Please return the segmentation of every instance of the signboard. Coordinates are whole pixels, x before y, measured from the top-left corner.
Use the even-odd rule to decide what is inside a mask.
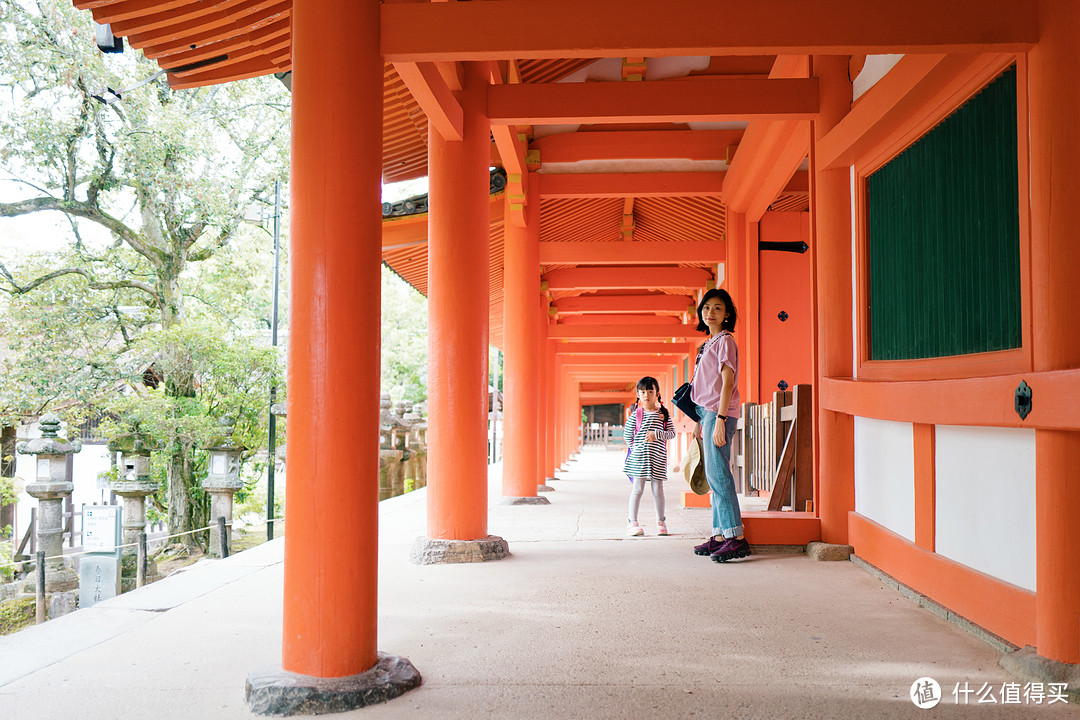
[[[121,507],[113,505],[108,506],[96,505],[83,505],[82,542],[83,548],[86,553],[106,553],[119,555],[117,548],[121,535]]]
[[[84,609],[92,606],[102,601],[118,595],[121,589],[121,575],[119,558],[111,554],[87,554],[82,557],[79,564],[80,581],[79,586],[79,607]]]
[[[88,608],[101,601],[121,594],[121,553],[120,549],[122,509],[119,505],[83,505],[82,515],[82,536],[84,553],[79,561],[80,587],[79,608]]]

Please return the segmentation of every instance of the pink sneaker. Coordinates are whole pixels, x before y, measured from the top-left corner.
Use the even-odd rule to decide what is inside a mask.
[[[662,536],[668,536],[669,534],[665,521],[658,521],[657,526],[657,535]]]
[[[641,527],[638,522],[628,522],[627,534],[631,537],[640,536],[644,535],[644,531]]]

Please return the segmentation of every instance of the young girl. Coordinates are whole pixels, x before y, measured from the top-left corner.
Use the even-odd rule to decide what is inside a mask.
[[[663,484],[666,477],[667,454],[666,441],[676,435],[668,410],[661,403],[658,380],[646,375],[637,384],[638,405],[633,408],[624,427],[624,439],[630,448],[624,466],[624,471],[634,483],[629,502],[628,533],[631,537],[645,534],[637,520],[640,502],[646,481],[651,483],[657,520],[657,535],[668,535],[666,524]]]

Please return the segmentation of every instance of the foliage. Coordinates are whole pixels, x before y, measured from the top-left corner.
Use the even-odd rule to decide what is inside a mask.
[[[47,408],[76,410],[90,403],[114,412],[131,414],[159,445],[153,465],[166,479],[171,531],[190,529],[202,493],[194,493],[206,459],[198,450],[223,414],[237,418],[236,439],[255,448],[261,435],[270,381],[277,371],[275,351],[259,347],[255,334],[269,326],[269,254],[254,249],[269,244],[265,232],[245,229],[241,221],[252,200],[266,201],[269,187],[288,172],[289,98],[283,86],[270,76],[197,90],[172,91],[156,64],[135,51],[108,57],[96,50],[90,13],[75,10],[69,0],[0,2],[0,160],[7,175],[0,199],[0,219],[40,214],[64,218],[69,231],[66,250],[22,258],[10,267],[0,261],[0,289],[10,297],[0,308],[5,347],[0,345],[0,416],[35,415]],[[159,386],[143,391],[139,382],[150,367],[163,379]]]
[[[393,402],[403,401],[421,404],[427,399],[427,300],[385,265],[382,270],[381,365],[381,387],[384,392],[389,392]]]
[[[32,597],[20,597],[0,602],[0,636],[11,634],[34,624],[36,620],[36,599]]]
[[[112,434],[138,432],[145,435],[152,448],[151,475],[165,485],[169,458],[177,447],[190,448],[195,486],[206,473],[207,453],[203,448],[218,442],[229,432],[235,444],[248,448],[241,456],[241,462],[251,459],[257,450],[265,445],[269,387],[283,384],[283,374],[277,350],[242,337],[225,335],[219,327],[206,322],[191,322],[185,325],[145,334],[136,344],[133,353],[140,367],[152,367],[160,380],[155,387],[135,386],[138,390],[108,401],[104,407],[121,420],[107,430]],[[193,496],[195,522],[199,527],[208,509],[202,496]],[[190,381],[195,389],[193,393],[176,392],[169,389]],[[227,418],[230,423],[227,430],[220,421]]]
[[[13,542],[10,540],[0,540],[0,583],[10,583],[14,578],[14,567],[10,565],[13,559]],[[11,533],[10,525],[0,529],[0,536],[6,537],[10,537]]]

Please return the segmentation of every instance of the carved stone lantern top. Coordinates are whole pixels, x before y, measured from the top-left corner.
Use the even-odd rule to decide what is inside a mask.
[[[22,442],[16,446],[19,453],[33,455],[64,455],[78,453],[82,448],[82,442],[78,439],[69,440],[57,437],[62,423],[60,419],[55,413],[47,413],[41,417],[40,422],[42,437]]]
[[[122,469],[120,477],[109,482],[109,488],[122,497],[144,497],[156,491],[158,484],[151,479],[150,458],[152,447],[151,439],[139,430],[139,422],[133,422],[131,432],[116,436],[108,444],[108,449],[113,452],[120,452]]]
[[[207,477],[203,483],[203,488],[208,491],[227,491],[240,489],[243,485],[240,475],[240,456],[247,448],[236,443],[232,437],[235,423],[232,418],[223,417],[218,421],[223,430],[222,434],[211,439],[210,443],[203,448],[209,451],[209,465]]]

